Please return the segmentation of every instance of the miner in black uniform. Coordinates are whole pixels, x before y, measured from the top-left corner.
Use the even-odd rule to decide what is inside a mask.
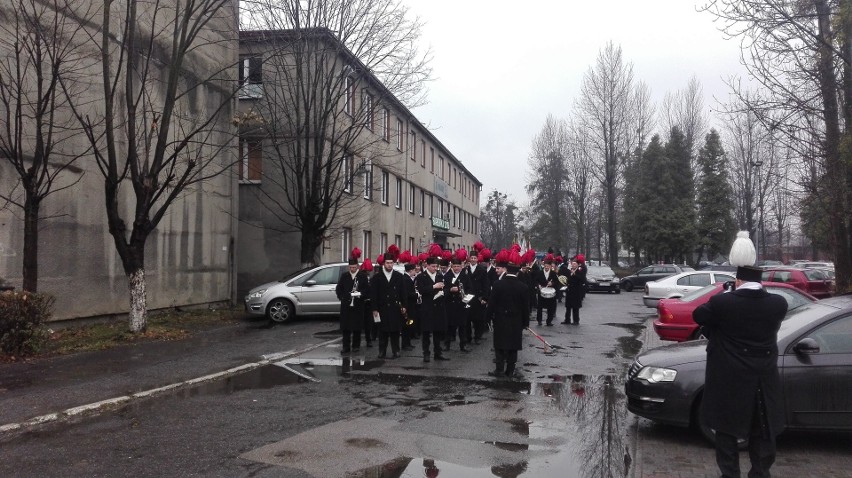
[[[462,274],[468,278],[469,286],[465,285],[465,292],[474,296],[472,300],[468,303],[469,307],[468,312],[469,318],[467,330],[465,331],[467,342],[473,341],[479,345],[484,332],[487,327],[484,317],[484,307],[487,302],[490,285],[485,266],[479,264],[479,257],[475,252],[470,254],[468,260],[469,264],[462,269]]]
[[[347,270],[342,273],[336,285],[336,295],[340,302],[340,325],[342,336],[342,354],[360,351],[361,333],[364,324],[363,320],[365,304],[365,300],[369,295],[369,280],[365,272],[359,271],[358,259],[362,253],[356,246],[351,253]]]
[[[533,273],[533,278],[536,284],[536,289],[538,294],[537,313],[536,317],[538,325],[542,325],[543,316],[543,312],[546,311],[546,325],[552,327],[556,309],[556,288],[560,286],[557,274],[553,269],[553,257],[551,253],[544,257],[542,269]],[[549,290],[551,294],[543,294],[541,289]]]
[[[519,280],[517,276],[521,259],[518,254],[506,254],[502,251],[496,258],[499,268],[498,273],[505,271],[504,275],[493,284],[491,294],[486,311],[486,319],[493,321],[493,342],[495,353],[495,371],[488,373],[495,376],[514,376],[518,352],[522,348],[523,336],[523,331],[529,324],[530,307],[528,286]]]
[[[426,270],[416,277],[416,286],[422,297],[422,301],[419,311],[422,350],[424,362],[430,362],[430,347],[434,341],[434,360],[450,360],[444,357],[441,348],[441,341],[448,328],[448,322],[445,307],[444,289],[445,285],[443,277],[438,271],[438,257],[430,256],[426,261]]]
[[[693,312],[694,321],[702,326],[708,339],[704,389],[701,405],[706,424],[715,430],[716,460],[723,477],[740,477],[738,440],[747,438],[751,468],[748,477],[768,477],[776,455],[775,437],[782,431],[785,423],[778,365],[777,333],[788,308],[786,300],[779,295],[768,293],[761,285],[762,270],[753,266],[757,254],[747,232],[741,230],[733,245],[729,257],[730,264],[738,266],[734,290],[713,296]]]
[[[386,358],[387,347],[390,342],[392,358],[398,358],[400,349],[400,333],[402,329],[407,308],[407,299],[404,275],[393,269],[396,256],[389,250],[383,257],[383,265],[381,269],[374,273],[370,286],[372,304],[371,305],[374,322],[378,323],[379,333],[379,358]]]
[[[469,294],[470,284],[466,275],[462,274],[463,262],[467,258],[465,249],[459,249],[451,260],[450,270],[444,276],[446,300],[446,310],[448,318],[448,332],[444,339],[445,350],[449,350],[452,343],[458,334],[460,351],[469,352],[467,345],[468,341],[466,331],[470,328],[469,309],[468,304],[464,302],[465,295]]]
[[[415,283],[416,277],[419,273],[416,262],[408,262],[403,266],[406,272],[405,277],[406,294],[408,306],[407,313],[407,320],[403,327],[402,334],[402,350],[413,350],[414,348],[411,342],[415,335],[415,331],[419,329],[419,325],[418,315],[420,302],[419,295],[416,289]]]

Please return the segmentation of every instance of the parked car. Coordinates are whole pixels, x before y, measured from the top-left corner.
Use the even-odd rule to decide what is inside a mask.
[[[710,265],[700,266],[697,270],[704,271],[711,271],[732,272],[736,272],[737,267],[729,264],[723,264],[717,265]]]
[[[657,306],[657,319],[653,322],[654,329],[660,339],[679,342],[701,338],[699,325],[694,322],[692,314],[697,307],[705,303],[713,296],[722,292],[727,287],[734,286],[730,283],[716,283],[688,293],[679,298],[661,299]],[[803,305],[817,300],[815,297],[790,285],[782,283],[768,283],[763,285],[768,292],[780,295],[788,302],[788,311],[797,308]]]
[[[852,294],[809,303],[788,312],[778,332],[779,369],[787,430],[852,431],[852,352]],[[667,424],[696,427],[709,440],[714,440],[713,431],[703,421],[700,403],[704,386],[707,340],[696,340],[656,348],[639,355],[629,369],[625,386],[629,410],[636,415]]]
[[[608,265],[589,265],[586,278],[589,291],[599,291],[620,293],[620,280]]]
[[[620,287],[627,292],[631,292],[634,288],[643,286],[649,281],[662,279],[662,278],[682,272],[695,270],[690,267],[682,265],[668,264],[656,264],[642,268],[635,274],[622,278],[620,282]]]
[[[267,283],[251,289],[245,298],[245,311],[251,315],[264,316],[275,322],[289,322],[297,316],[333,316],[339,314],[340,303],[336,296],[335,289],[339,277],[348,267],[348,263],[333,263],[299,270],[286,276],[279,281]]]
[[[755,263],[755,266],[760,267],[766,267],[783,266],[783,263],[781,261],[773,260],[760,260]]]
[[[805,262],[798,262],[792,265],[794,266],[792,267],[804,269],[807,268],[830,269],[834,269],[835,267],[833,262],[815,262],[807,261]]]
[[[696,290],[711,284],[722,283],[735,280],[735,274],[727,272],[713,271],[687,271],[655,281],[650,281],[646,283],[644,287],[645,293],[643,297],[643,303],[648,307],[656,308],[660,299],[676,297],[680,297],[691,291]]]
[[[784,266],[785,267],[773,267],[765,269],[762,275],[762,282],[777,282],[790,284],[818,298],[830,297],[833,293],[835,285],[833,280],[829,278],[827,274],[820,270],[814,269],[802,269]]]

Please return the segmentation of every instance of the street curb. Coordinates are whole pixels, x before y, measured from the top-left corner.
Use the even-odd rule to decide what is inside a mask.
[[[281,360],[288,357],[297,356],[306,352],[335,343],[343,339],[337,338],[296,350],[263,355],[260,361],[242,365],[219,372],[127,395],[116,397],[47,414],[34,417],[22,422],[0,425],[0,439],[5,438],[15,432],[25,431],[31,428],[48,423],[57,422],[88,414],[94,413],[107,408],[120,406],[135,400],[149,398],[171,391],[212,381],[246,372]]]

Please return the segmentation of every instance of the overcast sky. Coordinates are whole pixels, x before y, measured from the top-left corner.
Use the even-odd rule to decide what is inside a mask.
[[[658,105],[666,93],[685,88],[693,74],[702,85],[708,109],[715,105],[714,97],[725,101],[729,94],[724,80],[744,72],[739,63],[740,39],[726,40],[709,13],[695,11],[705,0],[533,0],[526,2],[499,0],[402,0],[424,23],[422,46],[432,48],[434,81],[429,84],[428,105],[412,110],[421,122],[427,124],[440,141],[483,183],[482,201],[493,188],[506,193],[520,205],[527,203],[524,187],[533,136],[539,133],[548,114],[569,119],[585,74],[609,40],[622,48],[624,61],[634,64],[634,79],[647,83]]]

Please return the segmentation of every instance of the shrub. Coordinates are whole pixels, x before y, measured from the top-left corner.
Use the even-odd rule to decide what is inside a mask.
[[[10,291],[0,293],[0,350],[3,354],[14,358],[38,353],[45,344],[48,337],[48,331],[44,325],[51,317],[55,300],[53,296],[45,294],[35,294],[27,292],[19,292]]]

